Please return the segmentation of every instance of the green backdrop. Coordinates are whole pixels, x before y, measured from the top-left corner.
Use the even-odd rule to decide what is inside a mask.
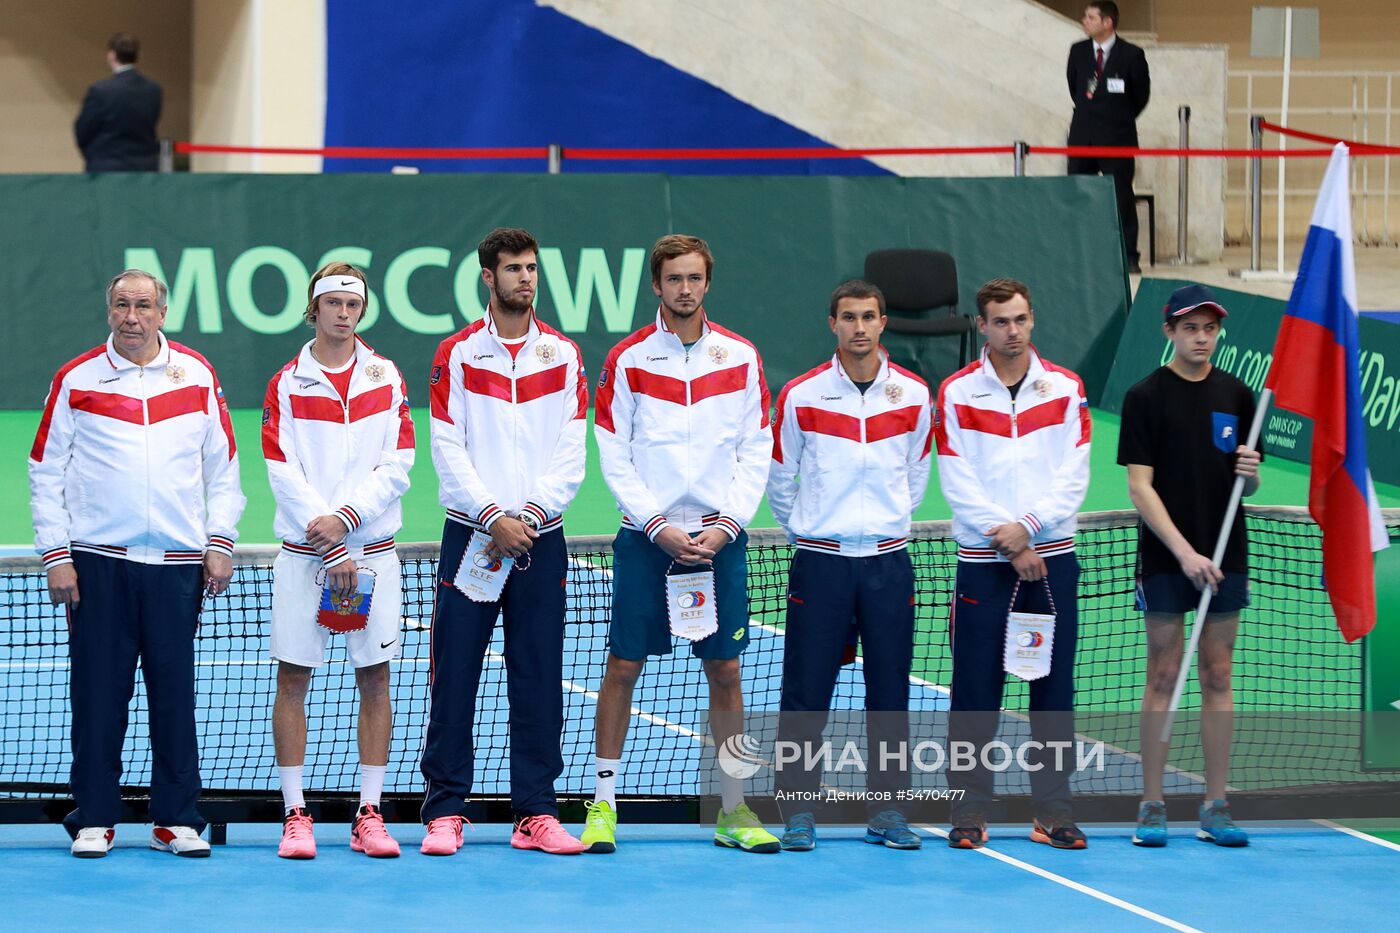
[[[860,274],[867,251],[906,246],[945,249],[958,261],[962,310],[973,312],[976,287],[993,276],[1012,275],[1030,283],[1038,316],[1037,344],[1046,356],[1081,373],[1094,401],[1105,380],[1129,302],[1110,181],[1103,178],[696,177],[592,175],[334,175],[186,175],[10,176],[1,178],[0,285],[15,304],[0,320],[0,336],[11,358],[0,374],[0,408],[36,409],[57,366],[106,337],[102,288],[127,264],[158,272],[171,286],[167,332],[212,359],[234,407],[260,407],[267,380],[309,336],[300,321],[309,274],[328,258],[343,258],[367,269],[373,292],[363,336],[404,368],[412,396],[421,400],[432,355],[440,339],[482,314],[475,244],[495,225],[525,226],[542,242],[539,314],[578,340],[593,373],[617,339],[651,320],[656,306],[646,262],[650,244],[665,232],[690,232],[707,238],[716,254],[715,284],[706,305],[712,317],[758,344],[773,391],[829,355],[833,343],[825,322],[828,293],[842,279]],[[955,341],[917,348],[895,340],[893,350],[935,381],[954,368]]]

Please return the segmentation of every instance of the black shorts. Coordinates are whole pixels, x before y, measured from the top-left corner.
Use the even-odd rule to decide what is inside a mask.
[[[1157,613],[1182,614],[1196,611],[1200,600],[1200,592],[1184,573],[1151,573],[1138,579],[1136,593],[1136,608],[1140,611]],[[1234,614],[1250,605],[1250,586],[1247,573],[1227,572],[1211,602],[1207,612],[1208,616]]]

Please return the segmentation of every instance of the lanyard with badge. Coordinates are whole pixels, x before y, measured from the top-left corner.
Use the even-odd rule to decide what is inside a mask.
[[[671,634],[693,642],[706,638],[718,631],[718,621],[714,583],[715,575],[713,569],[702,570],[672,575],[670,571],[676,567],[673,560],[665,578],[665,590]]]
[[[1016,580],[1008,611],[1004,651],[1004,671],[1026,681],[1033,681],[1050,674],[1056,611],[1047,576],[1042,579],[1050,609],[1050,614],[1031,613],[1014,611],[1022,580]]]

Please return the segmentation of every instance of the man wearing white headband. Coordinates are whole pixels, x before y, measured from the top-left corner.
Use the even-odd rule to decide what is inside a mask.
[[[344,632],[360,696],[361,803],[351,834],[351,848],[374,857],[397,857],[400,848],[386,830],[379,807],[386,769],[391,728],[389,661],[398,655],[401,612],[400,568],[393,535],[401,528],[401,503],[414,459],[414,434],[404,381],[394,363],[376,353],[354,334],[368,306],[364,273],[345,263],[330,263],[312,276],[305,319],[316,335],[269,383],[263,414],[262,444],[277,507],[274,528],[284,544],[273,566],[271,655],[278,663],[278,689],[273,711],[273,735],[284,802],[284,833],[278,855],[303,860],[316,855],[311,819],[304,806],[303,773],[307,728],[305,701],[313,669],[322,665],[331,632]]]

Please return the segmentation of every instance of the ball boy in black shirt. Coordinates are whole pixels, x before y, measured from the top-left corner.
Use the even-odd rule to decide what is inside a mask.
[[[1175,290],[1164,310],[1164,333],[1174,346],[1173,359],[1130,389],[1123,402],[1118,462],[1127,466],[1130,496],[1140,515],[1138,608],[1144,610],[1148,649],[1147,677],[1142,706],[1142,743],[1144,792],[1134,844],[1155,847],[1167,844],[1162,782],[1168,747],[1158,739],[1182,661],[1184,614],[1197,608],[1201,590],[1209,586],[1213,593],[1199,645],[1199,677],[1202,693],[1201,731],[1206,763],[1206,791],[1197,838],[1225,846],[1246,846],[1248,836],[1231,821],[1225,795],[1233,723],[1231,657],[1241,609],[1249,604],[1247,543],[1243,510],[1237,513],[1220,566],[1210,560],[1236,476],[1245,477],[1244,495],[1257,491],[1260,454],[1242,445],[1255,415],[1253,392],[1237,378],[1211,365],[1225,311],[1207,287],[1194,284]]]

